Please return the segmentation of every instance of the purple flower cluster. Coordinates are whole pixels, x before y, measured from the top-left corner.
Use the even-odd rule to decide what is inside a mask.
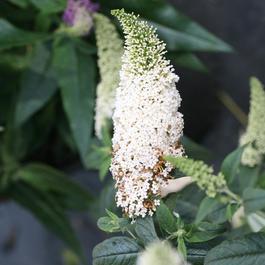
[[[63,19],[66,24],[70,26],[73,26],[75,22],[76,18],[76,16],[78,16],[80,10],[83,10],[89,13],[93,13],[97,11],[99,9],[99,5],[100,4],[91,2],[91,0],[68,0],[67,8],[66,9],[63,16]]]

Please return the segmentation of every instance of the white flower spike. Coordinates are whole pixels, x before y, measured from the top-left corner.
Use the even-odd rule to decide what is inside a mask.
[[[104,126],[106,126],[108,120],[112,117],[113,113],[116,89],[117,89],[119,82],[119,73],[121,66],[121,57],[123,53],[123,43],[115,27],[111,22],[110,19],[103,15],[98,13],[94,14],[95,31],[98,50],[98,63],[100,72],[101,80],[97,87],[97,94],[95,114],[95,129],[96,135],[100,140],[102,137],[102,130]]]
[[[259,80],[253,77],[250,82],[251,88],[251,94],[250,109],[247,129],[244,135],[241,137],[240,142],[241,145],[248,144],[243,152],[241,161],[243,165],[247,165],[248,166],[253,167],[260,164],[263,160],[265,155],[265,92],[263,86]]]
[[[114,128],[113,145],[113,156],[111,168],[112,175],[116,181],[116,202],[131,219],[140,216],[152,215],[160,203],[160,188],[167,185],[172,166],[162,158],[166,155],[183,156],[183,149],[179,141],[183,133],[183,115],[178,111],[181,101],[176,85],[178,78],[168,60],[164,59],[165,49],[165,44],[159,40],[156,34],[156,30],[133,14],[126,13],[122,10],[115,10],[111,13],[118,18],[123,28],[125,35],[125,52],[122,58],[122,68],[120,74],[120,83],[116,94],[115,109],[113,117]]]

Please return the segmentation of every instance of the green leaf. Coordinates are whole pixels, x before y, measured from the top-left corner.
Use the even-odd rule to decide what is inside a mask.
[[[38,45],[35,50],[29,70],[25,73],[22,79],[20,92],[17,101],[16,105],[15,118],[15,124],[19,126],[26,121],[35,113],[47,103],[50,98],[54,95],[57,89],[57,84],[50,66],[51,62],[51,54],[49,50],[43,45]]]
[[[158,33],[162,39],[164,39],[167,43],[168,50],[189,51],[216,51],[231,52],[232,48],[227,44],[210,33],[197,23],[182,14],[164,0],[151,0],[147,1],[139,0],[130,1],[126,0],[122,0],[117,3],[116,1],[101,0],[100,2],[113,8],[123,8],[127,11],[133,11],[141,15],[144,19],[148,19],[154,26],[158,28]]]
[[[212,157],[212,155],[210,151],[204,147],[198,144],[188,137],[187,136],[183,136],[181,139],[181,143],[183,144],[186,154],[190,157],[194,159],[197,159],[207,161]]]
[[[210,52],[219,51],[224,51],[226,52],[231,51],[231,48],[227,46],[218,47],[217,43],[211,41],[203,38],[204,37],[194,35],[181,31],[179,31],[173,28],[169,27],[164,24],[160,24],[152,21],[149,21],[151,25],[153,25],[157,30],[157,32],[160,38],[164,40],[167,44],[167,49],[170,51],[206,51]]]
[[[32,44],[38,41],[40,41],[47,37],[46,36],[46,35],[39,33],[35,33],[19,29],[14,26],[7,21],[3,19],[0,19],[0,50],[16,47]]]
[[[184,238],[179,236],[177,241],[178,243],[178,247],[177,245],[178,252],[182,254],[185,259],[186,259],[187,255],[187,250],[184,239],[182,239]]]
[[[111,148],[112,146],[112,136],[110,132],[111,130],[111,126],[108,122],[107,125],[105,125],[102,129],[102,142],[104,146],[109,147]]]
[[[235,204],[228,204],[226,208],[226,214],[227,220],[232,221],[232,218],[237,210],[239,209],[239,205]]]
[[[92,256],[93,256],[93,265],[126,265],[135,265],[136,260],[138,253],[142,250],[140,246],[134,240],[127,237],[114,237],[109,239],[108,239],[99,244],[94,248]]]
[[[204,265],[240,265],[244,264],[245,265],[264,264],[265,256],[265,233],[257,233],[255,234],[251,234],[242,238],[238,239],[230,240],[225,241],[216,247],[211,250],[207,255],[205,261]]]
[[[265,213],[260,211],[255,212],[257,213],[252,213],[248,215],[247,214],[246,220],[247,218],[247,222],[253,232],[258,232],[265,228]],[[265,232],[264,230],[263,232]]]
[[[28,6],[29,2],[29,0],[9,0],[9,2],[11,2],[13,4],[18,6],[22,8],[26,8]]]
[[[231,183],[234,179],[239,170],[239,167],[241,163],[241,157],[244,150],[244,147],[240,147],[234,151],[227,156],[224,160],[221,166],[221,170],[222,172],[225,176],[229,183]]]
[[[98,228],[105,232],[114,233],[114,232],[118,232],[120,231],[119,222],[114,222],[111,217],[105,216],[107,217],[102,217],[98,219],[97,224]]]
[[[54,49],[54,66],[56,70],[57,78],[60,86],[64,109],[67,115],[72,132],[80,154],[83,161],[85,164],[86,157],[89,147],[93,130],[94,97],[95,93],[95,78],[96,72],[94,59],[89,55],[81,52],[74,43],[68,40],[58,42]]]
[[[38,219],[42,223],[59,237],[77,254],[84,260],[80,245],[75,235],[74,231],[69,222],[63,210],[57,202],[56,200],[55,200],[46,193],[39,190],[32,189],[32,188],[24,184],[18,183],[14,183],[9,191],[9,194],[15,201],[31,211]]]
[[[243,200],[244,206],[246,213],[251,213],[265,208],[265,190],[257,188],[247,188],[243,193]]]
[[[124,219],[123,218],[119,218],[117,215],[106,209],[108,216],[103,217],[99,218],[98,223],[97,221],[97,226],[103,231],[113,233],[113,232],[117,232],[121,231],[120,226],[120,219]]]
[[[225,228],[223,225],[215,224],[207,222],[201,222],[197,227],[193,228],[189,235],[187,236],[186,240],[191,243],[196,243],[208,241],[220,235],[224,232],[225,232]]]
[[[32,4],[36,6],[42,13],[56,13],[64,10],[66,6],[66,1],[64,0],[29,0]]]
[[[246,166],[240,165],[239,168],[239,170],[237,174],[234,179],[233,183],[230,184],[231,189],[236,193],[242,195],[246,187],[255,187],[259,177],[260,173],[260,166],[253,167],[253,168]]]
[[[175,53],[171,52],[167,54],[167,56],[172,63],[177,65],[178,66],[187,68],[193,70],[198,71],[203,73],[207,73],[208,71],[207,67],[204,64],[197,56],[191,53]]]
[[[62,201],[64,207],[68,209],[72,209],[83,210],[88,209],[91,203],[92,199],[89,193],[84,189],[76,183],[71,180],[63,173],[49,166],[43,164],[31,163],[20,169],[17,174],[18,178],[22,180],[35,189],[44,192],[53,192],[54,194],[59,196],[58,200]]]
[[[148,216],[144,218],[138,218],[136,221],[135,231],[140,240],[146,245],[156,240],[158,240],[158,237],[156,233],[154,225],[153,220],[150,216]]]
[[[158,222],[161,228],[169,234],[172,233],[176,232],[178,228],[177,225],[175,218],[172,213],[166,205],[161,201],[160,204],[161,205],[157,208],[156,215]]]
[[[15,70],[23,70],[29,66],[30,60],[30,56],[28,55],[32,52],[28,52],[27,54],[22,55],[16,54],[9,52],[4,52],[6,53],[1,52],[0,61],[0,65],[6,65],[14,69]]]
[[[109,171],[109,170],[111,163],[111,156],[108,157],[104,160],[102,162],[100,166],[99,173],[100,180],[103,181],[105,177]]]
[[[196,218],[195,222],[198,224],[199,223],[203,220],[211,213],[217,210],[220,206],[220,204],[218,200],[212,198],[206,197],[202,200],[202,201],[199,207],[199,209]]]
[[[130,222],[128,218],[119,218],[117,215],[106,209],[108,216],[103,217],[99,218],[98,222],[97,223],[98,228],[102,230],[103,231],[110,233],[120,232],[124,233],[126,231],[130,230],[130,227],[131,229],[133,225]]]

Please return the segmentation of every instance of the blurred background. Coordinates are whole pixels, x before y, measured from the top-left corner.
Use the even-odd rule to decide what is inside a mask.
[[[238,145],[238,137],[243,127],[242,120],[237,119],[238,111],[233,104],[230,110],[232,100],[238,105],[241,118],[240,108],[243,112],[248,113],[249,95],[249,76],[257,76],[264,84],[265,54],[264,44],[265,40],[265,2],[258,0],[247,1],[241,0],[228,1],[220,0],[171,0],[170,3],[179,11],[198,23],[226,43],[233,47],[233,52],[226,53],[222,52],[210,53],[205,51],[196,54],[208,69],[207,74],[176,65],[176,71],[180,77],[178,88],[182,97],[182,112],[185,118],[185,135],[207,148],[211,151],[213,164],[218,166],[222,158]],[[61,241],[38,222],[31,213],[9,199],[0,203],[0,265],[70,265],[75,264],[68,249]],[[84,169],[80,162],[77,154],[64,146],[56,152],[50,151],[58,144],[53,130],[46,141],[46,147],[33,152],[24,159],[22,159],[23,163],[29,161],[41,161],[54,166],[65,172],[96,196],[103,186],[96,170]],[[97,203],[90,213],[76,214],[71,214],[71,223],[78,234],[87,255],[91,262],[91,253],[93,246],[104,239],[105,235],[97,229],[95,218],[101,214],[96,211]],[[2,109],[5,103],[11,108],[15,103],[7,98],[9,94],[2,87],[8,87],[6,77],[10,75],[9,79],[12,84],[15,76],[20,77],[11,73],[2,63],[0,70],[0,100]],[[7,19],[19,26],[19,17],[22,12],[5,14],[9,9],[15,12],[18,7],[5,0],[1,0],[0,7],[0,17]],[[49,122],[54,122],[44,118],[42,126],[38,129],[40,136]],[[62,108],[55,108],[56,118],[61,117]],[[20,28],[34,28],[30,20]],[[228,99],[220,96],[220,91],[224,91]],[[6,119],[1,112],[0,114],[1,122]],[[111,177],[107,177],[104,183],[108,182]],[[65,128],[64,117],[61,124]],[[222,101],[228,102],[228,108]],[[28,12],[25,8],[24,15]],[[13,93],[19,93],[19,89]]]

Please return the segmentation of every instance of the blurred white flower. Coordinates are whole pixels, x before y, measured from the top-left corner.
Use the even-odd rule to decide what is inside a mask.
[[[106,126],[108,119],[111,119],[113,113],[116,90],[118,86],[119,82],[119,71],[121,67],[121,59],[123,52],[123,44],[115,27],[107,17],[101,14],[96,13],[94,16],[96,38],[98,50],[98,64],[100,72],[101,80],[97,87],[97,94],[95,114],[95,126],[96,136],[101,139],[102,137],[102,130],[104,126]]]
[[[146,250],[139,255],[136,265],[188,265],[188,264],[183,258],[169,243],[165,241],[165,242],[158,241],[151,244],[151,245],[147,246]]]
[[[249,144],[245,149],[242,155],[242,164],[252,167],[257,165],[261,163],[264,157],[265,153],[265,92],[262,85],[257,78],[251,78],[251,93],[250,108],[248,124],[247,130],[240,140],[240,144],[243,145],[248,143]]]
[[[178,110],[181,100],[180,96],[175,84],[179,79],[177,75],[173,73],[173,68],[164,57],[165,49],[165,44],[160,41],[155,32],[156,30],[145,22],[139,21],[137,16],[125,13],[124,10],[116,10],[112,12],[120,20],[125,34],[125,52],[122,58],[122,68],[120,74],[120,83],[116,94],[115,109],[113,117],[114,128],[113,145],[113,156],[111,170],[117,186],[116,201],[118,206],[122,207],[125,213],[131,218],[138,216],[152,215],[159,203],[161,185],[166,186],[173,166],[163,159],[163,155],[183,156],[183,149],[179,141],[183,131],[184,122],[181,114]]]

